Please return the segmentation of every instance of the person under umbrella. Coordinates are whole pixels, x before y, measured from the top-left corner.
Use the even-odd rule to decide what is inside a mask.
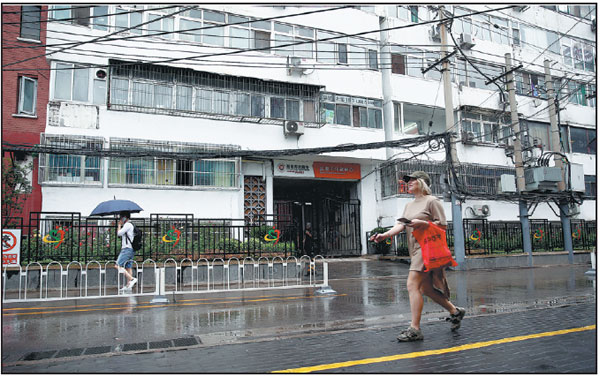
[[[120,290],[130,290],[137,282],[137,278],[133,277],[132,272],[132,261],[134,257],[134,252],[132,244],[132,241],[134,237],[134,228],[130,221],[130,212],[120,212],[120,219],[118,225],[117,235],[122,238],[122,245],[120,253],[117,259],[117,265],[114,267],[125,274],[128,283]]]

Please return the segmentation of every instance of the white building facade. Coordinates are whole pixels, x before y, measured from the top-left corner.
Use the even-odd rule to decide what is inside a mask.
[[[400,148],[361,149],[337,152],[293,154],[286,151],[396,140],[445,131],[444,96],[440,67],[421,72],[442,57],[436,30],[437,9],[426,6],[262,6],[218,4],[193,6],[149,5],[53,6],[48,27],[47,58],[52,66],[47,126],[40,142],[43,146],[92,150],[109,150],[111,156],[40,154],[40,175],[44,212],[79,212],[87,216],[98,202],[115,198],[135,200],[149,214],[190,214],[197,218],[251,219],[264,214],[289,214],[299,223],[316,222],[321,233],[354,240],[339,248],[339,255],[367,253],[365,234],[376,226],[391,226],[410,198],[396,179],[410,170],[428,170],[440,188],[445,151],[429,144],[408,150]],[[581,165],[584,185],[578,218],[596,220],[596,125],[595,6],[542,6],[519,7],[467,5],[445,7],[455,18],[450,30],[462,51],[451,58],[455,130],[462,138],[457,146],[460,162],[469,166],[475,191],[497,192],[500,174],[515,174],[511,151],[510,113],[495,84],[486,84],[486,77],[503,75],[505,53],[511,53],[514,66],[523,65],[515,74],[519,117],[529,139],[527,158],[532,160],[551,147],[549,115],[544,82],[544,59],[549,59],[559,96],[562,150],[570,162]],[[486,203],[491,210],[489,220],[518,220],[518,205],[500,201],[467,199],[463,206],[464,218],[476,216],[472,207]],[[237,157],[230,152],[279,150],[281,155]],[[559,219],[548,206],[538,206],[531,218]],[[211,158],[189,157],[213,152]],[[433,191],[443,197],[443,187]]]

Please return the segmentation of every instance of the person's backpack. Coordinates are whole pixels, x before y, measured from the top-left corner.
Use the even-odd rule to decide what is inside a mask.
[[[137,251],[141,249],[142,245],[142,240],[143,232],[137,227],[132,223],[133,229],[133,236],[134,234],[133,240],[129,240],[129,238],[126,233],[126,235],[131,244],[134,251]]]

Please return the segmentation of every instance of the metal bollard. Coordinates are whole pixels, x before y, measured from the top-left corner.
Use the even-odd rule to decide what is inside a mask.
[[[324,261],[323,266],[323,277],[324,281],[323,284],[320,288],[320,289],[314,291],[314,294],[323,295],[329,294],[333,294],[337,293],[336,291],[331,288],[328,284],[328,263]]]
[[[155,270],[155,283],[156,287],[155,291],[155,295],[151,301],[151,303],[169,303],[168,299],[165,295],[165,268],[163,267]]]
[[[585,272],[585,275],[591,276],[595,276],[596,274],[596,254],[595,249],[590,253],[591,259],[591,263],[592,269]]]

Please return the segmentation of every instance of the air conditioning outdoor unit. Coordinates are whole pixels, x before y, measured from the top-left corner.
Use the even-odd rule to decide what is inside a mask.
[[[287,71],[288,75],[292,75],[293,73],[297,73],[301,75],[303,74],[304,70],[303,66],[302,68],[302,63],[303,59],[301,57],[293,56],[288,56],[286,61]]]
[[[441,42],[440,27],[439,25],[433,25],[430,30],[430,35],[433,41]]]
[[[284,135],[287,136],[294,135],[299,136],[304,134],[304,126],[301,122],[295,121],[284,121],[283,126],[284,131]]]
[[[471,34],[465,33],[461,33],[459,38],[460,42],[460,47],[464,49],[470,49],[475,46],[475,43],[474,39]]]
[[[491,213],[491,211],[488,205],[473,205],[471,208],[473,209],[473,213],[478,217],[488,217]]]
[[[102,79],[102,80],[106,79],[107,75],[107,74],[106,70],[102,69],[98,69],[95,74],[96,78],[98,79]]]

